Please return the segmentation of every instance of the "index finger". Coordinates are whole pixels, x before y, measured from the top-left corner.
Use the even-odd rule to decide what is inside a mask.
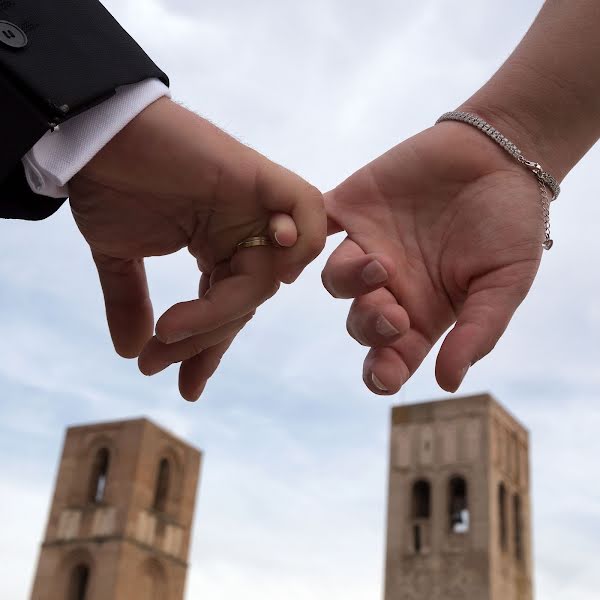
[[[203,333],[211,331],[247,315],[275,294],[280,284],[274,274],[274,256],[277,249],[266,247],[255,247],[238,251],[231,260],[231,276],[213,283],[201,299],[176,304],[163,314],[156,325],[156,335],[161,342],[169,344]]]
[[[324,286],[331,295],[336,298],[355,298],[383,287],[388,283],[395,273],[396,269],[392,260],[386,255],[382,253],[374,253],[366,254],[351,238],[346,238],[330,256],[322,273],[322,281]]]

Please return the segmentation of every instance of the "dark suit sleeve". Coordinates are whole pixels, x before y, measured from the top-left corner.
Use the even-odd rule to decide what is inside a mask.
[[[0,217],[38,220],[48,216],[57,210],[64,200],[55,200],[32,193],[25,180],[21,159],[49,129],[111,97],[119,86],[136,83],[149,78],[158,78],[168,85],[168,78],[120,26],[98,0],[0,0],[0,109],[4,118],[3,135],[0,139]],[[3,40],[11,41],[11,33],[3,34],[4,21],[14,24],[27,35],[27,43],[21,48],[12,47]]]

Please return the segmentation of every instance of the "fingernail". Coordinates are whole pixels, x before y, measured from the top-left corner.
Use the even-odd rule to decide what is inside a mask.
[[[371,373],[371,379],[373,384],[379,391],[383,392],[387,392],[389,391],[385,386],[374,373]]]
[[[385,282],[388,278],[387,272],[381,263],[377,260],[373,260],[364,268],[361,274],[362,279],[367,285],[372,286]]]
[[[283,246],[283,245],[280,240],[277,232],[274,232],[274,236],[275,240],[279,246]]]
[[[388,319],[381,314],[377,319],[375,327],[377,333],[382,336],[391,338],[392,337],[398,336],[400,332],[396,329]]]

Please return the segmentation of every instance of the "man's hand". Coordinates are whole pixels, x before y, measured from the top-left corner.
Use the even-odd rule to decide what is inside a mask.
[[[141,372],[150,375],[180,361],[180,391],[187,400],[197,399],[230,343],[258,307],[276,292],[281,282],[292,283],[308,263],[321,252],[325,239],[326,221],[321,194],[302,179],[241,144],[205,120],[164,98],[147,108],[117,136],[70,182],[70,203],[76,223],[89,244],[98,270],[105,300],[108,323],[116,351],[125,358],[138,356]],[[167,255],[186,247],[197,260],[202,276],[199,299],[174,305],[159,320],[154,334],[154,320],[144,267],[144,257]],[[277,247],[258,247],[236,251],[237,244],[248,237],[268,234]]]
[[[445,339],[437,358],[436,377],[442,389],[456,391],[469,367],[492,350],[530,288],[540,263],[544,234],[540,195],[535,177],[479,132],[466,124],[442,123],[400,144],[359,171],[326,196],[326,206],[330,221],[330,233],[344,229],[348,236],[331,257],[323,273],[323,284],[335,298],[355,298],[348,319],[348,332],[360,343],[371,348],[364,364],[363,380],[373,392],[395,394],[415,371],[445,330],[454,325]]]

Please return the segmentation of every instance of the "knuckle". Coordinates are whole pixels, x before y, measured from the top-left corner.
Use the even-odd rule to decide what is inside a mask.
[[[183,360],[191,358],[200,354],[205,350],[205,346],[201,342],[201,338],[195,338],[197,339],[192,338],[189,343],[189,345],[186,351],[186,355]]]
[[[93,253],[93,259],[98,268],[115,275],[129,275],[134,270],[142,265],[143,265],[143,259],[124,259],[112,257],[104,254],[99,254]]]
[[[324,197],[321,191],[315,186],[309,183],[308,185],[307,195],[312,203],[316,206],[324,209]]]
[[[300,184],[297,188],[297,197],[301,199],[302,203],[305,207],[308,206],[312,209],[320,210],[324,210],[324,197],[321,191],[314,185],[303,179],[300,179]]]

